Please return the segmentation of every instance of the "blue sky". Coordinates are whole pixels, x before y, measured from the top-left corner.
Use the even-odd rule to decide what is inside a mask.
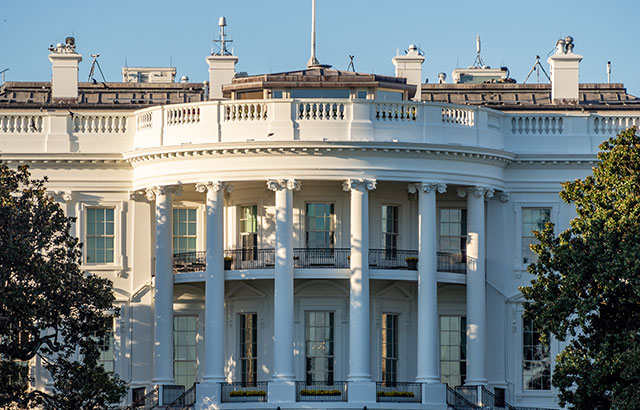
[[[640,95],[640,55],[637,44],[640,40],[640,25],[636,21],[640,11],[640,1],[557,1],[538,0],[528,1],[459,0],[451,1],[404,0],[400,1],[354,0],[317,0],[317,55],[320,62],[342,69],[347,69],[349,54],[355,55],[356,71],[393,75],[391,60],[399,47],[401,53],[411,43],[417,44],[427,54],[422,76],[435,83],[438,72],[446,72],[449,80],[452,68],[471,66],[475,57],[475,37],[481,35],[483,60],[490,66],[509,66],[512,77],[522,83],[539,54],[547,71],[546,57],[560,36],[572,35],[575,40],[575,52],[584,56],[580,74],[580,82],[606,82],[606,61],[612,61],[612,82],[623,82],[632,94]],[[4,45],[0,55],[0,70],[7,68],[6,81],[47,81],[50,77],[50,64],[47,58],[49,43],[63,42],[66,35],[76,35],[78,51],[85,57],[80,67],[80,81],[86,81],[91,63],[90,53],[101,53],[99,60],[108,81],[121,81],[121,68],[126,62],[131,66],[176,66],[179,76],[188,75],[193,82],[207,79],[206,56],[210,53],[219,15],[226,15],[235,53],[239,57],[238,70],[253,74],[303,69],[309,57],[311,0],[144,1],[140,0],[83,1],[3,0],[0,4],[0,36]]]

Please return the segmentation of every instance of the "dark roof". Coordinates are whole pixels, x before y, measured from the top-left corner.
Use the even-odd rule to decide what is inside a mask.
[[[7,82],[0,86],[0,108],[49,108],[74,107],[102,109],[106,108],[137,109],[160,104],[171,104],[204,101],[205,97],[205,91],[203,83],[106,83],[79,83],[77,101],[51,102],[51,82]]]
[[[427,101],[484,106],[505,111],[514,110],[537,110],[542,109],[555,110],[562,109],[611,110],[640,109],[640,98],[628,94],[622,83],[608,83],[579,84],[579,103],[560,103],[553,104],[551,100],[551,84],[501,84],[489,83],[487,84],[422,84],[422,100]]]
[[[224,91],[233,91],[251,89],[296,88],[357,88],[380,87],[407,90],[415,90],[415,86],[406,84],[406,78],[401,78],[381,75],[323,68],[314,68],[301,70],[270,74],[265,74],[234,78],[232,84],[223,86]]]

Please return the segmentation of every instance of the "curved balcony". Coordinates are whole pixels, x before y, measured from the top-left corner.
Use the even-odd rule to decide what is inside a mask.
[[[272,99],[268,100],[245,100],[215,101],[154,107],[136,112],[136,129],[133,145],[134,149],[193,144],[263,141],[365,141],[415,143],[450,144],[498,149],[504,148],[501,130],[503,114],[490,109],[449,104],[406,101],[394,102],[374,100],[338,99]]]

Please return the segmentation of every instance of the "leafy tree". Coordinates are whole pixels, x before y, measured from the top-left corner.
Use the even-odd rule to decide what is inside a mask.
[[[540,243],[531,247],[540,258],[527,269],[536,276],[531,286],[520,288],[526,299],[525,307],[527,316],[533,319],[538,328],[550,332],[559,340],[568,342],[565,348],[558,356],[551,383],[559,389],[561,405],[569,405],[576,409],[637,409],[640,404],[640,139],[633,127],[602,143],[598,157],[599,162],[591,175],[582,180],[564,183],[560,196],[565,202],[575,204],[577,215],[571,222],[570,228],[555,236],[553,224],[547,224],[542,231],[535,234]]]
[[[79,268],[81,252],[78,240],[69,234],[73,218],[67,218],[61,208],[45,191],[45,180],[31,180],[26,165],[13,170],[0,162],[0,408],[30,408],[36,406],[59,409],[99,409],[120,401],[125,391],[125,385],[117,376],[107,373],[98,361],[99,353],[96,339],[105,336],[105,318],[114,317],[118,312],[113,310],[112,283],[106,279],[85,274]],[[30,389],[27,362],[37,356],[54,379],[54,393]]]

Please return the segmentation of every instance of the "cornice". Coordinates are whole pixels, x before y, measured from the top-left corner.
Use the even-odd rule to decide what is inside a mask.
[[[119,154],[84,154],[62,153],[11,153],[9,154],[0,154],[0,161],[10,165],[20,164],[39,165],[45,165],[50,168],[68,168],[80,166],[84,168],[88,167],[101,168],[116,168],[131,169],[130,163]]]
[[[241,157],[270,155],[275,156],[329,156],[344,153],[385,153],[423,156],[450,160],[471,161],[497,164],[503,167],[510,163],[516,155],[505,151],[474,147],[428,144],[413,144],[374,142],[321,142],[305,141],[295,142],[287,141],[285,142],[253,142],[249,143],[241,142],[225,144],[212,144],[171,146],[130,151],[123,154],[125,160],[135,166],[147,162],[179,159],[232,156]]]
[[[534,154],[525,154],[523,155],[518,155],[513,159],[509,165],[510,168],[581,168],[593,167],[599,163],[595,154],[591,155],[553,154],[538,155]]]

